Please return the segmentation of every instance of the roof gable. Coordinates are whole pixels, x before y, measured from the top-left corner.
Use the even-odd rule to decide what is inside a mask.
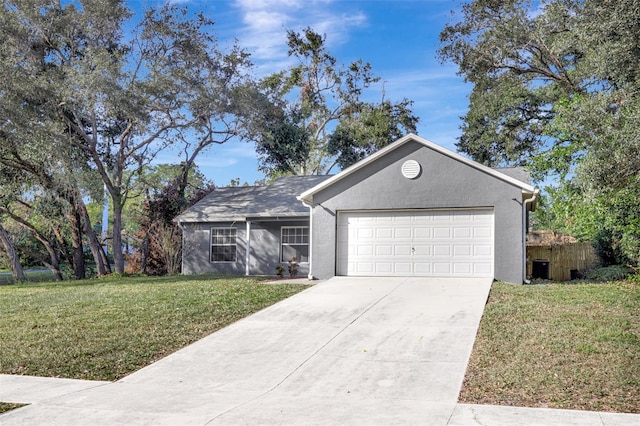
[[[304,202],[312,202],[313,195],[329,187],[357,171],[366,167],[380,158],[408,143],[418,143],[441,154],[451,158],[500,180],[520,188],[523,192],[532,194],[535,192],[535,188],[529,184],[513,176],[525,177],[522,172],[515,172],[512,168],[511,172],[503,172],[483,165],[418,136],[414,134],[409,134],[404,137],[378,151],[366,158],[356,163],[337,174],[302,193],[298,199]]]

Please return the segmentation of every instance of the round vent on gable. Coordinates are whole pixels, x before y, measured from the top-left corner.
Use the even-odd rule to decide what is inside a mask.
[[[415,179],[420,175],[421,171],[421,166],[417,161],[413,160],[408,160],[403,163],[401,168],[402,174],[405,178],[410,179]]]

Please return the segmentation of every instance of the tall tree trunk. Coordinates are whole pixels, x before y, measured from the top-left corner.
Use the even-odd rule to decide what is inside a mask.
[[[124,260],[122,240],[122,211],[123,207],[118,197],[112,197],[113,203],[113,236],[112,241],[113,245],[112,250],[114,259],[115,273],[120,274],[124,274]]]
[[[26,277],[22,268],[19,257],[11,240],[5,228],[0,224],[0,239],[5,249],[5,251],[9,260],[12,273],[13,276],[16,281],[25,281]]]
[[[107,275],[111,273],[111,268],[107,258],[106,254],[91,225],[91,220],[85,205],[81,198],[76,197],[77,201],[76,201],[83,225],[84,233],[86,237],[89,248],[95,261],[98,275],[100,277]]]
[[[81,219],[76,207],[73,203],[71,206],[72,212],[67,216],[71,223],[72,249],[72,258],[74,279],[86,279],[86,268],[84,260],[84,254],[82,236],[82,228]]]
[[[147,265],[150,252],[150,243],[149,230],[147,229],[144,236],[141,255],[141,264],[140,268],[141,270],[140,272],[144,274],[147,272]]]
[[[182,162],[182,169],[179,176],[177,178],[178,188],[178,192],[180,199],[185,199],[186,190],[188,183],[188,179],[189,173],[194,163],[195,157],[199,151],[198,149],[193,155],[193,156],[186,161]]]
[[[70,264],[72,263],[72,260],[69,248],[69,245],[62,235],[57,225],[52,226],[52,231],[56,238],[60,252],[60,260],[63,261],[63,260]]]

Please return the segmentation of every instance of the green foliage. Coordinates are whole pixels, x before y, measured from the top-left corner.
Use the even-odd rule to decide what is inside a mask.
[[[634,0],[577,2],[572,0],[552,0],[541,2],[514,0],[498,2],[491,0],[473,0],[463,5],[461,21],[446,26],[441,35],[440,58],[458,64],[460,74],[473,85],[468,113],[463,117],[462,134],[457,146],[463,152],[488,165],[518,164],[529,166],[535,179],[541,181],[550,175],[560,177],[557,186],[548,191],[547,213],[539,214],[537,219],[552,229],[571,233],[581,239],[595,241],[600,250],[612,262],[628,261],[636,265],[640,262],[640,148],[640,5]]]
[[[293,175],[298,174],[300,169],[304,169],[309,158],[311,147],[311,135],[306,127],[304,127],[304,121],[300,113],[293,112],[284,117],[281,122],[274,122],[271,126],[268,132],[263,133],[259,144],[256,145],[256,150],[262,160],[259,169],[268,175],[281,174],[286,174]]]
[[[103,184],[111,198],[113,252],[116,269],[121,274],[124,266],[122,249],[123,209],[128,200],[135,195],[138,177],[161,150],[174,145],[184,157],[181,166],[180,192],[186,191],[190,171],[197,156],[213,144],[223,143],[240,134],[239,118],[245,105],[253,102],[245,89],[247,81],[248,56],[235,45],[225,52],[219,49],[212,30],[213,22],[201,15],[194,15],[172,4],[146,10],[139,16],[134,16],[123,0],[104,0],[73,2],[56,2],[40,0],[5,2],[0,9],[0,25],[3,42],[0,46],[0,65],[4,73],[0,86],[0,162],[9,168],[26,172],[38,184],[62,198],[64,194],[73,194],[77,205],[81,190],[100,199]],[[74,232],[74,258],[78,261],[81,227],[77,222]]]
[[[624,254],[620,246],[620,235],[612,230],[607,228],[599,228],[593,240],[593,246],[596,253],[605,267],[627,263],[629,261]]]
[[[634,271],[631,269],[623,265],[613,265],[609,266],[605,266],[594,269],[586,272],[585,278],[588,280],[603,282],[608,281],[620,281],[624,280],[633,275]]]
[[[580,71],[577,61],[581,54],[576,48],[572,31],[578,7],[572,2],[554,2],[540,14],[531,13],[531,1],[515,0],[497,2],[490,0],[476,0],[462,5],[462,21],[445,27],[440,36],[442,46],[439,52],[440,60],[451,60],[459,66],[459,73],[474,85],[470,99],[469,111],[463,119],[463,134],[457,145],[461,151],[488,165],[522,164],[538,152],[546,143],[545,126],[556,115],[552,105],[563,97],[583,90],[572,77]]]
[[[551,229],[574,236],[580,241],[592,242],[596,251],[604,265],[631,264],[637,266],[640,262],[640,198],[637,187],[632,186],[618,190],[611,190],[604,194],[595,194],[569,180],[556,187],[547,187],[538,210],[534,214],[533,225],[539,229]]]
[[[415,132],[416,117],[411,112],[411,102],[406,99],[393,105],[390,101],[384,101],[379,104],[363,104],[360,111],[356,117],[350,120],[341,122],[329,137],[327,147],[327,153],[331,156],[336,158],[336,163],[343,169],[363,159],[409,132]]]
[[[288,174],[328,174],[336,164],[343,168],[349,165],[407,133],[414,132],[418,118],[413,115],[411,109],[412,102],[406,99],[394,104],[383,97],[380,103],[366,102],[362,100],[364,92],[381,79],[373,75],[370,64],[359,60],[343,66],[327,51],[324,37],[307,27],[302,33],[287,31],[289,55],[297,60],[297,64],[284,71],[268,76],[261,81],[262,95],[259,113],[254,113],[249,126],[250,132],[257,143],[257,151],[262,160],[261,170],[269,175]]]

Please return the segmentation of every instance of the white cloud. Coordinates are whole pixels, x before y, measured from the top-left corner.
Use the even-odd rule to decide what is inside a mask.
[[[326,34],[328,48],[344,43],[349,39],[349,29],[367,24],[367,19],[364,13],[358,11],[349,13],[339,10],[344,4],[331,1],[273,0],[260,1],[256,0],[237,0],[235,4],[241,15],[241,19],[244,26],[238,30],[237,34],[240,44],[250,52],[259,74],[264,75],[281,70],[291,63],[287,55],[286,30],[300,31],[308,26],[321,34]]]

